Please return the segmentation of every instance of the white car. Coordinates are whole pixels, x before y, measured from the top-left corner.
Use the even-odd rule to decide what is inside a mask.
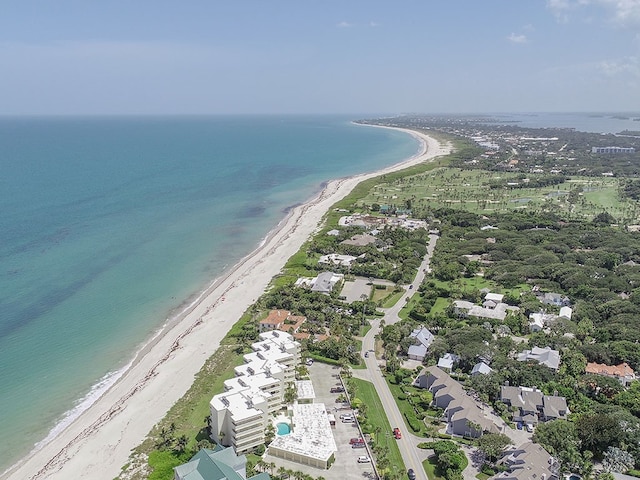
[[[359,456],[357,460],[358,463],[370,463],[371,461],[371,459],[367,456]]]
[[[532,433],[534,432],[534,428],[532,424],[527,422],[526,427],[527,432]]]

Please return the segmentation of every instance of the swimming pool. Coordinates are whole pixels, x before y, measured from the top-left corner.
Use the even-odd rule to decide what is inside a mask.
[[[291,429],[289,424],[287,423],[282,422],[276,424],[277,432],[278,435],[281,436],[287,435],[290,433]]]

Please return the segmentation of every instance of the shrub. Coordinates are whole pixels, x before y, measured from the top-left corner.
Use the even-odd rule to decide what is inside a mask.
[[[486,464],[484,464],[481,469],[481,472],[487,475],[491,476],[495,475],[496,472]]]
[[[422,424],[415,416],[405,412],[404,415],[410,428],[415,432],[420,432],[421,430]]]
[[[434,447],[435,442],[422,442],[418,444],[417,447],[421,449],[430,449]]]

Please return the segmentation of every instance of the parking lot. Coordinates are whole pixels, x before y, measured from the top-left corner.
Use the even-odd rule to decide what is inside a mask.
[[[336,425],[332,430],[337,448],[334,462],[330,469],[324,470],[284,460],[267,455],[264,461],[276,463],[277,467],[282,467],[296,471],[300,471],[315,477],[321,476],[328,480],[346,479],[351,480],[361,480],[365,478],[374,478],[372,463],[358,463],[358,456],[371,456],[367,446],[363,448],[351,448],[350,439],[361,437],[357,424],[353,422],[343,423],[339,415],[352,413],[351,408],[335,401],[341,393],[330,393],[331,388],[341,386],[338,376],[339,368],[317,362],[308,367],[316,395],[315,402],[325,404],[328,413],[333,413],[336,418]]]

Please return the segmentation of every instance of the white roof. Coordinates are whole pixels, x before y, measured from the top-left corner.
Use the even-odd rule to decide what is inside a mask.
[[[311,399],[311,400],[315,399],[315,393],[313,385],[310,380],[302,380],[296,381],[297,395],[297,399]]]
[[[313,404],[298,404],[293,406],[293,429],[289,435],[278,436],[271,442],[270,446],[315,459],[327,461],[337,450],[326,409],[324,404],[315,403]]]
[[[503,301],[504,296],[503,294],[491,293],[487,293],[485,296],[485,301],[495,301],[493,302],[499,303]]]
[[[490,373],[494,370],[486,364],[487,363],[481,362],[480,362],[473,366],[473,368],[471,374],[485,374],[485,375]]]

